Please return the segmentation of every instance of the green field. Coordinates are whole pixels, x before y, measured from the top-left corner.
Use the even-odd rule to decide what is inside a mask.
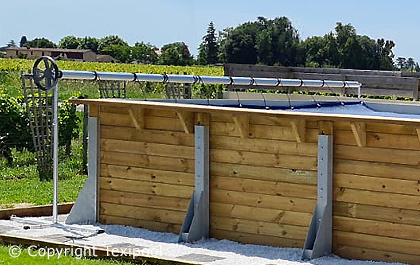
[[[57,61],[58,69],[65,70],[96,71],[113,72],[143,73],[164,74],[162,73],[173,74],[185,74],[183,73],[194,75],[223,75],[224,73],[223,67],[193,66],[178,66],[156,65],[127,64],[119,63],[107,63],[85,62],[63,61]],[[10,59],[0,58],[0,72],[8,72],[12,71],[19,72],[27,72],[32,70],[35,60],[19,59]]]
[[[212,76],[224,74],[223,67],[189,66],[144,65],[112,63],[76,62],[70,61],[57,61],[60,70],[66,70],[96,71],[113,72],[145,73],[158,74],[166,73],[171,74],[210,75]],[[0,58],[0,92],[12,96],[23,96],[22,85],[20,75],[21,72],[30,72],[35,61],[23,59],[8,59]],[[99,87],[97,82],[83,81],[70,81],[62,80],[59,85],[60,89],[59,96],[61,100],[67,99],[73,96],[85,95],[90,98],[99,98]],[[165,97],[165,84],[161,83],[129,82],[127,85],[127,98],[160,98]],[[218,91],[224,88],[219,85],[206,85],[198,84],[192,86],[192,98],[215,97]]]

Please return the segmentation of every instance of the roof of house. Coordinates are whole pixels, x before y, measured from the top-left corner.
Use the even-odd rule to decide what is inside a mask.
[[[96,60],[99,61],[103,61],[101,60],[108,61],[115,61],[115,62],[119,61],[110,55],[105,55],[99,54],[101,55],[96,55]]]
[[[5,49],[8,50],[18,50],[24,51],[22,50],[39,51],[58,52],[84,52],[82,53],[89,52],[93,52],[89,49],[69,49],[51,48],[38,48],[20,47],[9,47]]]

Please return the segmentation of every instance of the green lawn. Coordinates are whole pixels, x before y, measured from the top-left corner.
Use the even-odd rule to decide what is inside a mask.
[[[6,160],[0,156],[0,208],[11,208],[14,204],[21,203],[25,203],[39,205],[52,204],[53,181],[40,181],[35,161],[35,154],[24,150],[20,152],[13,150],[13,165],[8,165]],[[60,150],[59,173],[59,202],[71,202],[76,200],[79,191],[83,185],[87,176],[81,172],[82,166],[82,144],[81,137],[77,139],[72,142],[72,155],[68,158],[64,153],[64,149]]]
[[[47,264],[80,265],[84,264],[89,265],[127,265],[135,263],[112,260],[90,259],[84,258],[80,258],[68,256],[60,256],[60,258],[56,255],[49,258],[45,257],[40,257],[37,252],[32,250],[30,251],[31,255],[29,255],[27,248],[21,248],[21,254],[16,258],[11,257],[9,253],[11,246],[4,246],[0,245],[0,264],[26,265],[30,264],[32,265],[43,264],[41,265]],[[152,265],[152,263],[143,262],[142,265]]]

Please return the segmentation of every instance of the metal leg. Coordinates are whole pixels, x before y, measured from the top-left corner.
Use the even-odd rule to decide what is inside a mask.
[[[91,224],[96,222],[98,217],[98,160],[99,146],[98,142],[99,136],[99,122],[97,117],[88,117],[88,151],[89,149],[88,158],[88,177],[73,207],[72,208],[70,213],[66,220],[66,224]]]
[[[329,135],[318,135],[318,191],[317,202],[305,244],[302,259],[312,259],[328,255],[332,252],[332,213],[333,191],[332,187],[333,179],[333,136]]]
[[[186,217],[182,226],[179,237],[179,242],[190,242],[209,237],[209,130],[208,126],[196,126],[195,128],[195,188],[189,206]]]
[[[53,145],[53,181],[54,185],[53,204],[53,222],[56,223],[58,222],[58,154],[59,150],[58,123],[58,82],[53,89]]]

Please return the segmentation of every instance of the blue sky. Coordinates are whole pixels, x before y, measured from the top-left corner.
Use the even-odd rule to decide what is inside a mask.
[[[290,1],[276,0],[157,0],[150,1],[140,0],[74,0],[70,1],[58,0],[0,0],[0,47],[5,45],[12,39],[18,43],[22,35],[26,35],[29,40],[38,37],[45,37],[57,43],[65,35],[102,37],[107,35],[116,34],[132,44],[138,41],[149,42],[159,47],[167,43],[178,41],[185,41],[193,54],[197,55],[197,49],[210,21],[213,21],[217,30],[221,30],[227,27],[234,27],[246,21],[254,21],[259,16],[270,18],[282,16],[288,17],[303,39],[315,35],[322,35],[333,30],[336,22],[351,23],[356,29],[358,34],[367,35],[374,39],[379,38],[392,39],[396,44],[394,51],[396,56],[411,57],[420,62],[420,1],[416,0],[393,1],[389,0],[317,0],[294,0]]]

